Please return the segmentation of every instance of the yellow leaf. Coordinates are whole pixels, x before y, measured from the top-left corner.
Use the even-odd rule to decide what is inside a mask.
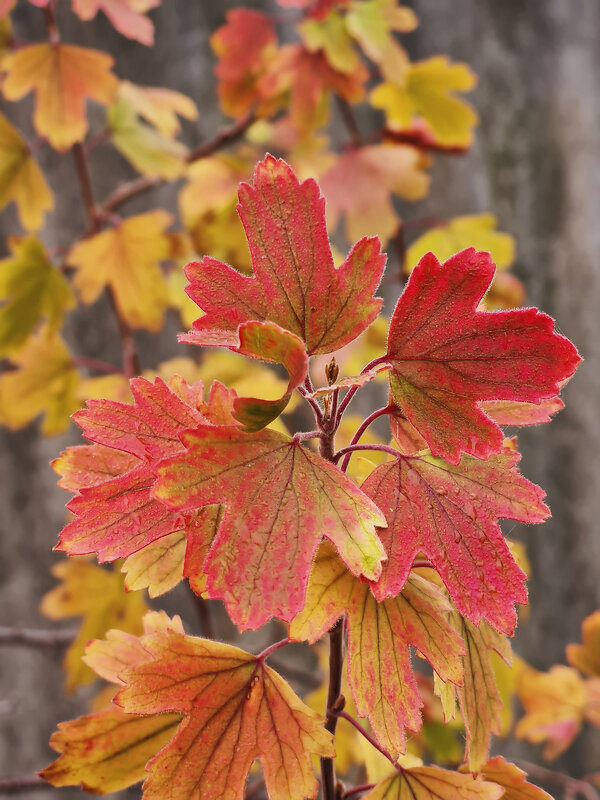
[[[504,788],[503,800],[552,800],[551,796],[542,789],[526,781],[527,774],[514,764],[508,762],[501,756],[492,757],[482,768],[481,772],[484,778]],[[461,772],[466,772],[466,768],[461,766]]]
[[[43,226],[45,212],[54,209],[54,199],[42,172],[25,142],[19,133],[1,113],[0,115],[0,210],[4,208],[11,200],[15,202],[21,224],[28,230],[37,230]]]
[[[204,314],[185,292],[185,287],[190,283],[181,267],[176,267],[168,273],[166,280],[168,288],[169,305],[178,310],[183,327],[189,330],[192,326],[194,321]]]
[[[179,583],[183,578],[184,560],[187,540],[185,531],[176,531],[151,543],[141,550],[129,556],[123,564],[121,571],[126,574],[125,587],[128,591],[148,588],[149,597],[154,598],[167,592]]]
[[[346,18],[346,23],[349,31],[358,42],[367,56],[379,65],[385,79],[397,83],[401,83],[409,64],[408,57],[393,35],[393,31],[404,33],[412,32],[418,25],[417,17],[411,9],[397,5],[397,0],[364,0],[360,2],[352,2]]]
[[[119,88],[119,96],[127,101],[136,113],[143,117],[161,133],[165,136],[172,138],[179,132],[181,127],[178,119],[178,115],[190,120],[195,120],[199,114],[195,104],[190,98],[179,92],[160,87],[149,87],[139,86],[128,81],[121,81]]]
[[[81,382],[78,389],[77,395],[80,400],[82,405],[88,400],[93,399],[104,399],[113,400],[121,402],[132,402],[133,398],[130,389],[129,381],[124,374],[109,374],[83,379]]]
[[[108,284],[113,290],[119,312],[128,324],[136,328],[143,327],[156,332],[162,328],[164,312],[168,305],[168,288],[160,268],[160,261],[168,257],[169,251],[169,241],[164,231],[172,222],[171,216],[163,210],[157,210],[128,218],[114,228],[104,231],[77,244],[69,251],[68,263],[77,268],[74,282],[81,295],[82,301],[87,304],[93,303]]]
[[[488,213],[459,216],[449,220],[446,224],[437,225],[418,238],[406,251],[406,268],[409,273],[427,252],[433,252],[440,261],[445,261],[459,251],[472,246],[478,250],[490,252],[492,259],[500,270],[506,269],[513,264],[515,257],[515,240],[511,235],[497,230],[498,221],[495,215]]]
[[[402,86],[385,81],[372,91],[370,98],[373,106],[386,112],[388,123],[392,128],[399,130],[409,129],[417,118],[424,119],[438,144],[449,147],[468,147],[472,143],[473,129],[479,119],[470,104],[455,96],[455,92],[467,92],[473,89],[476,83],[476,76],[465,63],[452,63],[444,56],[437,56],[426,60],[412,63],[407,71]]]
[[[537,671],[525,664],[517,675],[516,690],[518,697],[526,712],[516,725],[515,734],[517,738],[523,738],[535,744],[547,742],[542,754],[546,760],[551,760],[557,757],[568,748],[580,730],[586,707],[586,685],[576,669],[561,665],[554,666],[546,673]]]
[[[237,201],[237,193],[240,181],[248,179],[251,174],[251,165],[248,159],[223,154],[214,157],[198,160],[190,165],[187,172],[188,183],[181,191],[179,197],[179,205],[182,218],[186,227],[193,228],[208,211],[217,211]]]
[[[504,793],[503,788],[495,784],[486,782],[480,778],[434,767],[419,766],[411,768],[402,768],[387,776],[369,792],[363,796],[363,800],[498,800]]]
[[[333,69],[343,73],[353,73],[359,65],[359,58],[353,46],[352,40],[348,32],[345,19],[342,15],[334,11],[321,20],[308,19],[299,26],[299,31],[307,50],[313,53],[322,50],[328,62]]]
[[[569,663],[587,675],[600,676],[600,611],[596,611],[585,619],[582,624],[582,638],[583,644],[568,644],[566,650]]]
[[[36,103],[33,121],[39,134],[46,137],[55,149],[63,151],[84,138],[88,127],[85,112],[85,101],[88,97],[104,105],[111,103],[117,87],[117,80],[110,70],[113,63],[112,57],[99,51],[65,44],[50,43],[26,46],[7,56],[4,65],[8,72],[2,89],[7,100],[19,100],[33,90],[36,94]]]
[[[187,155],[187,148],[180,142],[170,138],[141,122],[128,101],[122,97],[109,109],[108,119],[113,145],[141,174],[152,177],[157,176],[169,181],[179,177],[185,172],[185,159]]]
[[[13,256],[0,261],[0,300],[2,304],[0,308],[0,354],[8,353],[21,347],[42,319],[46,318],[48,331],[54,331],[61,325],[65,311],[75,306],[75,299],[69,284],[60,272],[50,261],[41,242],[36,237],[12,238],[7,241]]]
[[[90,683],[96,678],[95,673],[81,660],[88,640],[102,637],[112,628],[138,635],[143,632],[142,619],[147,607],[141,593],[125,592],[123,578],[117,571],[109,571],[84,560],[70,559],[53,566],[52,574],[62,582],[43,597],[40,608],[41,612],[51,619],[62,619],[77,616],[83,616],[82,624],[74,641],[66,652],[64,665],[67,675],[66,689],[70,691]]]
[[[71,355],[62,339],[57,335],[43,330],[28,340],[22,350],[12,358],[15,368],[4,373],[0,378],[0,422],[14,431],[26,426],[41,413],[45,414],[41,427],[44,434],[50,436],[64,432],[69,426],[70,416],[80,405],[77,392],[81,376],[73,366]]]

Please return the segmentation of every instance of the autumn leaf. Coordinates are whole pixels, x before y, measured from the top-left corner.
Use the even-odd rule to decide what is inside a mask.
[[[128,38],[133,39],[145,45],[150,46],[154,45],[154,25],[145,15],[146,12],[160,5],[161,0],[72,0],[73,11],[84,21],[88,21],[95,17],[99,10],[103,11],[113,25],[120,33]]]
[[[482,410],[499,425],[506,426],[525,426],[549,422],[554,414],[564,408],[564,404],[558,396],[544,399],[538,404],[506,400],[502,401],[484,401],[481,405]]]
[[[59,724],[59,730],[52,735],[50,741],[51,747],[62,755],[39,774],[54,786],[80,785],[87,791],[96,794],[107,794],[132,785],[146,778],[145,764],[170,741],[181,719],[181,714],[158,714],[148,718],[127,714],[120,708],[113,705],[101,711]],[[86,647],[85,663],[100,676],[118,686],[123,685],[118,673],[147,658],[148,654],[137,637],[120,630],[110,630],[105,641],[94,641]],[[148,634],[171,630],[183,633],[180,619],[176,617],[170,620],[164,612],[147,612],[142,621],[144,632]]]
[[[377,467],[361,487],[385,513],[389,528],[379,533],[389,558],[383,567],[382,576],[372,590],[380,600],[398,593],[409,574],[415,555],[421,553],[428,557],[438,571],[460,613],[476,624],[483,618],[499,630],[511,635],[516,623],[515,603],[526,603],[527,596],[524,584],[526,577],[514,561],[497,522],[500,517],[532,523],[543,521],[550,513],[542,501],[543,491],[522,477],[516,467],[520,454],[508,449],[484,462],[466,455],[456,467],[425,453],[400,457]]]
[[[43,597],[40,609],[44,615],[53,620],[82,616],[83,620],[75,639],[66,652],[64,666],[67,676],[66,690],[70,692],[93,681],[96,677],[92,671],[82,660],[86,644],[92,639],[103,637],[108,630],[115,627],[132,634],[142,634],[142,619],[147,608],[142,594],[134,592],[124,593],[123,578],[117,571],[108,571],[88,562],[79,560],[68,560],[54,566],[51,573],[62,582]]]
[[[359,66],[359,57],[355,49],[347,27],[345,18],[338,12],[334,11],[321,20],[307,19],[298,26],[299,33],[307,50],[312,53],[323,51],[329,65],[335,70],[345,73],[353,73]]]
[[[370,145],[351,150],[339,157],[336,162],[321,178],[320,184],[327,201],[327,220],[330,231],[335,231],[341,215],[345,215],[346,238],[351,241],[366,235],[377,235],[385,244],[398,229],[400,221],[392,202],[394,195],[413,201],[423,198],[428,192],[430,179],[425,170],[428,162],[414,148],[397,145]]]
[[[136,328],[144,327],[156,332],[162,327],[164,312],[168,305],[168,290],[159,265],[169,254],[169,244],[165,231],[172,222],[172,216],[161,209],[128,218],[113,228],[103,231],[76,244],[68,253],[68,262],[76,268],[74,283],[84,303],[89,304],[96,301],[105,287],[110,286],[114,293],[117,306],[124,320]]]
[[[43,226],[45,213],[55,208],[53,195],[38,164],[33,157],[30,149],[20,134],[9,122],[4,115],[0,114],[0,211],[11,201],[16,203],[20,223],[28,230],[38,230]]]
[[[41,414],[45,415],[40,430],[49,437],[63,432],[69,427],[70,415],[81,405],[77,393],[80,377],[78,371],[74,368],[71,355],[64,342],[57,334],[50,334],[43,329],[38,333],[30,337],[22,349],[11,358],[14,368],[7,371],[0,377],[0,421],[12,430],[17,430],[27,425]]]
[[[234,416],[244,427],[246,431],[257,431],[269,424],[283,412],[288,404],[295,389],[302,384],[307,374],[308,366],[308,358],[304,344],[301,339],[276,325],[268,322],[249,322],[241,324],[238,332],[239,340],[234,350],[238,353],[272,363],[280,363],[286,368],[289,378],[287,389],[280,399],[272,400],[250,397],[236,398],[234,402]]]
[[[299,8],[304,9],[309,18],[321,19],[330,13],[331,9],[337,6],[346,6],[349,0],[277,0],[280,6],[288,8]]]
[[[268,16],[258,11],[242,8],[235,8],[227,12],[226,17],[227,22],[214,33],[210,40],[211,47],[219,60],[215,70],[218,81],[217,92],[221,108],[226,115],[237,117],[249,111],[253,104],[258,101],[260,111],[261,92],[258,85],[269,61],[275,52],[277,40],[273,24]]]
[[[504,270],[511,266],[515,257],[515,241],[512,235],[496,230],[498,223],[497,216],[489,214],[474,214],[455,217],[445,222],[441,221],[413,242],[406,252],[406,268],[409,273],[426,253],[432,252],[441,263],[460,251],[473,246],[477,251],[488,251],[498,270]]]
[[[463,638],[466,646],[466,654],[463,658],[463,685],[456,688],[447,682],[446,687],[451,693],[453,704],[457,695],[467,736],[465,757],[471,771],[477,772],[482,769],[489,756],[491,733],[499,734],[502,727],[502,700],[497,686],[493,660],[496,654],[509,666],[512,662],[512,654],[508,639],[494,630],[483,621],[477,627],[454,612],[452,620],[456,630]],[[450,699],[446,698],[447,706],[450,706]],[[446,714],[446,720],[451,715]]]
[[[600,611],[597,611],[585,618],[582,624],[582,644],[568,644],[566,648],[567,658],[570,664],[578,669],[585,674],[593,676],[600,676]]]
[[[382,301],[373,297],[384,267],[385,257],[379,254],[379,242],[375,239],[363,239],[356,244],[340,268],[334,268],[324,217],[324,204],[315,181],[311,179],[300,183],[286,163],[269,156],[256,167],[253,185],[241,184],[239,209],[251,250],[254,272],[252,277],[243,276],[230,267],[209,257],[187,266],[190,283],[188,293],[206,314],[194,324],[195,338],[200,344],[206,336],[214,343],[214,331],[223,331],[226,338],[242,323],[251,320],[268,320],[297,335],[306,343],[309,354],[330,352],[353,340],[376,318]]]
[[[364,800],[431,800],[480,800],[498,800],[504,793],[503,787],[472,776],[435,767],[418,766],[410,768],[400,768],[385,778],[364,796]]]
[[[140,121],[133,109],[126,99],[119,97],[118,101],[109,108],[108,120],[112,141],[115,147],[132,165],[141,174],[152,177],[156,176],[170,181],[182,176],[185,170],[185,160],[188,150],[182,143],[168,137]]]
[[[42,320],[46,319],[48,331],[53,332],[61,325],[65,311],[74,307],[75,301],[71,288],[62,274],[51,262],[42,243],[36,237],[8,237],[8,245],[12,252],[12,257],[0,260],[0,353],[5,354],[19,349],[26,341]]]
[[[537,671],[525,664],[517,675],[515,688],[518,697],[525,710],[525,714],[519,721],[515,729],[515,736],[535,744],[546,742],[543,752],[544,758],[548,760],[555,759],[569,747],[579,732],[584,718],[587,700],[585,683],[577,671],[573,668],[561,665],[554,666],[546,673]]]
[[[46,137],[55,149],[62,151],[84,138],[88,127],[85,111],[85,101],[87,97],[106,106],[111,102],[117,88],[117,80],[110,71],[113,61],[111,56],[94,50],[60,43],[26,45],[5,58],[4,65],[8,72],[3,85],[4,97],[9,100],[19,100],[33,90],[36,92],[36,104],[33,119],[37,132]]]
[[[127,686],[118,693],[117,701],[127,713],[142,714],[184,713],[184,719],[171,742],[148,763],[149,776],[144,785],[144,795],[148,800],[164,797],[167,791],[174,800],[194,797],[218,800],[241,795],[252,763],[256,758],[260,759],[270,800],[296,800],[315,796],[318,785],[312,771],[310,753],[331,758],[334,752],[330,734],[324,730],[322,717],[303,704],[281,677],[260,659],[232,646],[170,632],[146,636],[143,643],[151,658],[124,671],[120,676]]]
[[[124,79],[119,85],[119,96],[127,101],[136,113],[142,117],[162,134],[167,137],[172,138],[178,134],[181,128],[178,115],[188,120],[195,120],[198,116],[198,110],[192,99],[179,92],[162,87],[156,87],[140,86]]]
[[[383,77],[389,81],[400,83],[409,66],[409,61],[405,51],[398,43],[393,32],[408,33],[413,31],[418,25],[417,17],[411,9],[405,6],[398,6],[397,0],[369,0],[358,2],[351,2],[346,19],[346,25],[352,36],[356,39],[367,56],[380,66]]]
[[[553,319],[532,308],[498,312],[477,312],[477,306],[493,278],[494,266],[488,254],[466,249],[441,265],[432,254],[425,255],[415,268],[397,305],[390,325],[387,356],[392,366],[390,386],[394,401],[427,442],[432,453],[457,464],[462,450],[483,459],[501,450],[503,439],[502,430],[476,405],[481,400],[513,400],[538,403],[559,393],[559,383],[573,373],[581,359],[569,340],[555,333]]]
[[[340,470],[287,436],[266,429],[251,435],[232,427],[199,426],[195,431],[188,431],[180,436],[188,452],[159,464],[155,497],[171,509],[188,511],[211,504],[224,504],[226,508],[222,524],[206,564],[209,596],[224,599],[231,618],[241,629],[258,628],[273,615],[289,621],[302,607],[312,560],[323,534],[333,542],[352,572],[372,578],[379,576],[381,560],[386,557],[373,530],[375,525],[385,524],[380,511]]]
[[[473,136],[473,128],[478,122],[477,114],[469,104],[454,95],[470,91],[476,86],[476,77],[467,65],[459,62],[453,64],[444,56],[437,56],[423,61],[412,62],[397,84],[387,81],[379,85],[371,92],[370,101],[375,108],[385,110],[390,128],[402,131],[410,129],[415,120],[424,121],[436,141],[445,146],[470,147]]]
[[[478,772],[482,774],[485,780],[492,782],[504,788],[503,800],[552,800],[551,796],[543,790],[527,781],[527,774],[515,765],[505,760],[503,756],[497,756],[488,760]],[[467,768],[461,768],[461,771],[465,772]]]
[[[330,545],[322,545],[312,570],[305,606],[291,623],[290,637],[315,642],[347,612],[349,629],[348,678],[359,715],[367,717],[378,739],[391,753],[394,758],[406,751],[405,726],[414,732],[420,728],[422,703],[409,657],[409,644],[420,650],[442,677],[459,683],[462,676],[460,657],[464,651],[461,638],[453,632],[447,620],[450,606],[435,585],[416,575],[411,577],[401,593],[380,603],[374,597],[367,582],[359,580],[348,571]]]
[[[143,589],[148,589],[149,597],[154,598],[169,591],[182,581],[184,574],[184,564],[187,542],[186,530],[179,530],[152,542],[142,549],[130,555],[124,563],[121,571],[126,573],[125,588],[129,591],[137,591]]]
[[[83,488],[97,485],[111,478],[116,477],[130,470],[138,463],[138,459],[128,453],[119,451],[102,445],[95,444],[70,447],[50,463],[52,467],[61,477],[57,484],[62,488],[73,493],[77,493]]]

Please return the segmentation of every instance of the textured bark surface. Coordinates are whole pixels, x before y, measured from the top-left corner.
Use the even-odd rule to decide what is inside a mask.
[[[417,0],[412,4],[421,18],[421,29],[409,39],[414,58],[443,53],[470,63],[481,79],[473,100],[481,116],[475,148],[465,158],[436,160],[432,197],[409,210],[410,215],[432,214],[446,217],[461,213],[492,211],[499,215],[501,228],[516,235],[518,247],[517,273],[526,283],[529,301],[558,318],[561,331],[576,342],[586,360],[565,396],[567,407],[552,424],[522,435],[525,474],[546,488],[554,517],[542,527],[513,532],[526,540],[533,567],[531,617],[518,633],[517,650],[538,669],[564,659],[564,644],[578,638],[581,618],[600,606],[600,540],[597,521],[600,517],[600,429],[596,421],[600,389],[600,271],[597,265],[600,237],[596,216],[600,203],[600,98],[598,94],[600,6],[596,0],[529,0]],[[50,552],[64,519],[65,494],[58,489],[47,462],[76,438],[75,432],[61,439],[41,440],[33,428],[17,434],[0,433],[0,625],[45,626],[37,611],[40,596],[54,584],[47,570],[56,557]],[[234,2],[168,0],[152,15],[157,25],[157,45],[153,51],[119,37],[104,19],[85,25],[66,12],[61,21],[64,39],[116,53],[118,74],[144,84],[161,84],[193,96],[202,111],[197,125],[186,127],[190,142],[212,137],[220,122],[215,101],[208,37]],[[57,721],[82,713],[84,700],[62,697],[61,651],[2,648],[0,683],[0,778],[26,774],[46,764],[52,755],[46,743]],[[86,225],[70,154],[60,157],[49,155],[43,165],[57,194],[57,209],[46,232],[48,244],[65,244]],[[78,311],[68,333],[81,352],[119,362],[120,352],[116,326],[106,304]],[[95,153],[90,163],[95,192],[101,200],[114,186],[115,176],[130,174],[119,157],[106,146]],[[578,776],[597,768],[598,735],[587,735],[556,764]],[[18,37],[28,40],[44,39],[43,15],[21,0],[15,16]],[[144,367],[177,353],[172,319],[157,352],[148,337],[139,336]],[[155,204],[174,208],[175,191],[171,188],[154,194]],[[18,229],[10,212],[0,219],[2,237]],[[19,123],[28,130],[29,100],[18,106]],[[125,213],[152,206],[146,198],[126,206]],[[183,616],[195,621],[190,603],[183,608]],[[25,793],[33,799],[50,796],[48,791]],[[80,796],[79,789],[51,796]],[[169,602],[188,601],[183,591]],[[15,120],[15,105],[7,110]]]

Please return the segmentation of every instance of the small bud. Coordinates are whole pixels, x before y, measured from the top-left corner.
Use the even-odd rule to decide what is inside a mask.
[[[337,364],[334,355],[328,365],[326,365],[325,370],[326,377],[329,386],[335,383],[338,377],[339,373],[339,368]]]

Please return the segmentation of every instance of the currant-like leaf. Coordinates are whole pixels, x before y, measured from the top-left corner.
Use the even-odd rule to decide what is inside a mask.
[[[385,778],[363,797],[367,800],[498,800],[505,793],[501,786],[467,775],[435,767],[420,767],[402,768]]]
[[[5,58],[4,65],[8,72],[3,85],[4,96],[9,100],[19,100],[33,90],[36,92],[36,105],[33,120],[38,134],[47,137],[53,148],[63,151],[84,138],[88,127],[85,112],[85,101],[88,97],[105,105],[111,102],[117,88],[117,80],[110,70],[113,63],[112,57],[104,53],[89,49],[60,43],[26,45]]]
[[[51,262],[42,243],[35,237],[9,237],[8,243],[13,255],[0,261],[0,312],[0,353],[5,354],[21,347],[43,318],[46,318],[48,330],[55,331],[60,327],[65,311],[74,307],[75,299],[69,284],[61,273]]]
[[[73,11],[84,21],[91,20],[101,9],[108,18],[112,24],[122,35],[148,46],[152,46],[154,42],[154,24],[144,15],[147,11],[160,5],[161,0],[72,0]]]
[[[77,269],[74,282],[81,295],[83,302],[89,304],[96,301],[105,287],[109,285],[114,292],[116,304],[124,319],[133,327],[143,327],[156,331],[162,327],[164,312],[168,305],[167,287],[160,269],[160,262],[169,256],[169,241],[165,232],[172,221],[171,215],[160,209],[128,218],[113,228],[101,232],[75,245],[68,254],[68,262]]]
[[[526,603],[525,576],[512,557],[497,522],[500,517],[531,523],[544,521],[550,512],[542,501],[543,491],[522,477],[516,467],[520,454],[508,449],[484,462],[465,455],[457,467],[423,453],[386,462],[375,469],[361,487],[379,506],[386,516],[389,527],[380,534],[388,556],[380,579],[372,589],[379,599],[396,594],[403,585],[417,553],[422,553],[430,559],[442,578],[460,613],[476,624],[483,618],[499,630],[511,634],[516,623],[515,603]]]
[[[127,632],[139,635],[142,631],[142,619],[147,609],[143,596],[137,592],[124,593],[123,578],[118,572],[108,571],[86,561],[68,560],[55,565],[52,574],[62,582],[43,597],[40,609],[43,614],[51,619],[60,619],[82,616],[83,620],[76,637],[65,654],[64,665],[67,676],[66,691],[71,691],[94,680],[94,674],[81,660],[87,642],[105,635],[106,631],[116,626]]]
[[[555,333],[552,319],[532,308],[500,312],[479,312],[477,306],[493,278],[494,266],[488,254],[469,249],[440,264],[432,254],[425,255],[414,270],[394,312],[388,337],[388,357],[392,366],[390,385],[394,400],[428,443],[433,453],[457,464],[462,450],[483,459],[502,449],[503,433],[477,404],[481,400],[513,400],[538,403],[559,393],[559,383],[573,373],[581,359],[569,340]]]
[[[527,781],[527,774],[515,765],[505,760],[503,756],[497,756],[488,760],[479,771],[486,781],[490,781],[504,788],[503,800],[552,800],[551,796],[543,790]],[[461,771],[466,771],[465,767],[461,767]]]
[[[289,377],[288,386],[283,396],[276,400],[266,400],[252,397],[236,398],[234,405],[234,415],[247,431],[257,431],[269,424],[285,410],[295,389],[302,384],[307,374],[308,366],[308,357],[303,341],[295,335],[270,322],[251,321],[240,325],[236,335],[225,335],[221,332],[216,332],[215,338],[218,345],[226,345],[235,352],[272,363],[281,363],[287,370]],[[180,342],[198,343],[194,331],[192,334],[180,336]],[[211,344],[208,331],[201,338],[203,344]]]
[[[585,618],[582,624],[582,644],[568,644],[566,648],[567,658],[570,664],[586,674],[593,676],[600,676],[600,611],[597,611]]]
[[[386,524],[378,508],[336,467],[288,437],[270,430],[249,434],[232,427],[202,426],[181,436],[188,453],[166,460],[159,466],[155,497],[171,509],[190,510],[212,504],[224,504],[226,509],[219,533],[212,547],[206,568],[209,596],[224,598],[231,618],[241,629],[257,628],[274,615],[289,621],[302,608],[310,568],[321,537],[326,536],[333,542],[352,571],[370,578],[378,577],[385,554],[374,531],[375,525]]]
[[[54,208],[54,197],[37,162],[33,157],[30,149],[20,134],[9,122],[4,115],[0,114],[0,210],[4,208],[11,200],[15,202],[21,224],[28,230],[37,230],[43,226],[45,213]]]
[[[367,582],[359,580],[348,571],[331,546],[326,544],[321,547],[312,570],[305,607],[292,622],[289,633],[292,638],[316,641],[344,614],[348,614],[349,635],[348,678],[359,715],[367,717],[379,741],[396,757],[406,751],[405,726],[415,732],[420,728],[422,703],[409,657],[409,645],[413,645],[429,660],[435,670],[446,679],[460,682],[462,675],[460,657],[464,651],[461,638],[452,631],[447,619],[450,607],[441,592],[431,583],[416,575],[411,577],[401,593],[380,603],[374,597]]]
[[[200,344],[207,335],[209,343],[215,343],[215,331],[223,331],[226,339],[241,323],[251,320],[268,320],[297,335],[305,342],[309,354],[330,352],[353,340],[375,320],[382,301],[373,297],[384,267],[385,257],[379,253],[379,242],[375,239],[364,239],[358,242],[340,268],[335,269],[327,234],[324,215],[324,201],[314,180],[299,181],[286,163],[268,156],[256,166],[253,185],[241,184],[239,210],[251,250],[254,275],[248,278],[212,258],[188,265],[186,272],[191,282],[187,292],[206,314],[194,324],[196,342]]]
[[[185,717],[172,741],[147,765],[151,775],[144,784],[144,797],[151,800],[168,796],[174,800],[221,800],[241,796],[250,767],[256,758],[260,759],[270,800],[299,800],[316,795],[318,785],[312,772],[310,753],[331,758],[334,753],[331,735],[324,730],[322,718],[302,703],[281,677],[257,658],[229,645],[186,636],[171,631],[146,637],[143,643],[151,658],[123,672],[120,676],[127,686],[118,693],[117,701],[127,713],[144,714],[183,713]]]

